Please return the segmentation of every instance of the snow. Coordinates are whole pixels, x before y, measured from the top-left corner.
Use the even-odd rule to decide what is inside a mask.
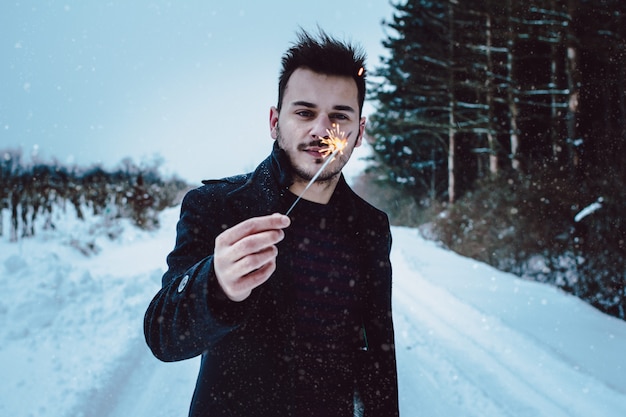
[[[574,219],[577,223],[581,221],[586,217],[598,210],[602,208],[603,197],[599,197],[596,201],[591,204],[583,209],[578,213],[575,215]]]
[[[394,310],[402,416],[478,416],[482,417],[521,416],[545,417],[576,416],[623,417],[626,413],[626,322],[603,314],[579,300],[550,286],[523,280],[439,248],[434,242],[423,240],[415,229],[393,228]],[[186,416],[195,383],[198,359],[175,363],[162,363],[151,356],[143,340],[142,323],[144,310],[159,287],[167,253],[173,248],[177,208],[162,213],[160,230],[142,232],[130,226],[92,217],[81,223],[70,214],[55,213],[56,231],[39,231],[35,237],[8,243],[8,211],[3,212],[5,236],[0,237],[0,416],[77,416],[92,417],[151,416]],[[110,229],[122,230],[113,241],[105,236]]]

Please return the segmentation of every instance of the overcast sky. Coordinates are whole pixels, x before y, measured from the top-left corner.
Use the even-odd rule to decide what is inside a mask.
[[[367,69],[371,72],[379,63],[385,31],[380,21],[390,18],[393,9],[387,0],[324,0],[310,1],[203,0],[174,2],[141,0],[125,1],[3,1],[0,5],[0,149],[17,148],[29,156],[35,149],[44,160],[55,158],[64,163],[75,163],[83,166],[98,162],[110,169],[127,156],[139,163],[152,160],[156,154],[165,160],[165,173],[176,173],[191,182],[234,174],[253,169],[270,151],[272,141],[269,134],[269,108],[276,103],[278,74],[281,56],[294,40],[299,27],[313,31],[319,26],[337,38],[359,42],[368,53]]]

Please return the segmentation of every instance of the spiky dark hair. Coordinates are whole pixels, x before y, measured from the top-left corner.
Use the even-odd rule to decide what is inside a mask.
[[[285,90],[289,79],[295,70],[299,68],[307,68],[320,74],[351,77],[355,80],[358,91],[359,115],[362,110],[365,97],[366,83],[365,61],[366,55],[361,47],[335,39],[320,29],[317,39],[302,29],[297,34],[297,41],[285,53],[282,58],[282,67],[279,80],[277,109],[280,111]]]

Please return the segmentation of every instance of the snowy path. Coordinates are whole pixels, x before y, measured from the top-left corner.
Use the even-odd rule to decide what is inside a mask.
[[[199,363],[197,359],[175,363],[161,363],[153,357],[147,348],[143,344],[135,346],[121,361],[118,368],[103,389],[99,390],[86,399],[76,412],[69,415],[81,415],[93,417],[126,417],[130,416],[163,417],[186,417],[194,387]]]
[[[423,255],[431,246],[427,243],[418,249],[414,243],[395,249],[392,258],[395,274],[394,302],[402,416],[459,417],[468,416],[553,417],[624,416],[626,412],[626,393],[617,391],[582,371],[551,347],[518,329],[509,326],[486,308],[484,312],[472,305],[472,292],[468,290],[466,300],[460,299],[447,289],[443,280],[437,285],[439,276],[450,273],[450,261],[456,264],[460,279],[478,266],[488,273],[488,268],[453,256],[438,263],[428,263],[429,268],[441,268],[440,274],[430,274],[427,280],[421,271],[420,263],[425,266]],[[115,407],[104,407],[98,417],[151,416],[184,416],[193,387],[198,364],[197,360],[175,364],[162,364],[150,357],[144,346],[137,346],[128,358],[120,363],[120,370],[132,364],[133,374],[113,378],[109,388],[100,393]]]
[[[443,250],[420,238],[415,230],[394,227],[393,267],[394,271],[394,312],[402,417],[626,417],[626,322],[604,315],[579,300],[546,285],[524,281]],[[62,417],[186,417],[200,360],[162,364],[151,355],[143,341],[142,324],[144,310],[158,288],[166,255],[172,244],[177,211],[171,210],[163,215],[163,230],[149,233],[128,229],[120,241],[96,240],[101,252],[86,259],[66,244],[69,238],[42,237],[16,245],[0,242],[0,373],[0,415]],[[94,239],[89,232],[77,231],[71,234],[87,242]]]
[[[572,363],[569,357],[533,335],[524,332],[524,325],[509,326],[499,317],[508,315],[498,307],[490,307],[483,283],[473,282],[477,271],[483,278],[490,268],[443,252],[423,240],[420,245],[403,245],[391,255],[395,271],[394,306],[402,408],[403,414],[409,416],[526,416],[531,417],[626,416],[626,391],[609,388],[605,382],[581,370],[585,365]],[[554,298],[555,289],[511,278],[507,284],[513,284],[511,294],[521,294],[521,286],[533,286],[533,296],[546,292],[545,303]],[[469,280],[456,296],[446,286],[451,278],[457,285],[464,280]],[[399,230],[394,234],[397,242],[410,237],[413,231]],[[507,298],[506,294],[492,286],[492,297]],[[544,322],[560,322],[568,318],[543,317]],[[580,301],[558,293],[573,305],[579,305]],[[598,314],[598,323],[614,320]],[[624,370],[625,359],[614,365]],[[482,293],[474,291],[476,283],[483,289]],[[601,346],[595,354],[603,355]],[[595,341],[578,340],[577,344]]]

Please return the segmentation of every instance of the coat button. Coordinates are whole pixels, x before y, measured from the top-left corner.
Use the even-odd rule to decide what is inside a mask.
[[[181,293],[183,291],[189,280],[189,275],[185,275],[180,282],[177,291],[179,292],[177,293]]]

